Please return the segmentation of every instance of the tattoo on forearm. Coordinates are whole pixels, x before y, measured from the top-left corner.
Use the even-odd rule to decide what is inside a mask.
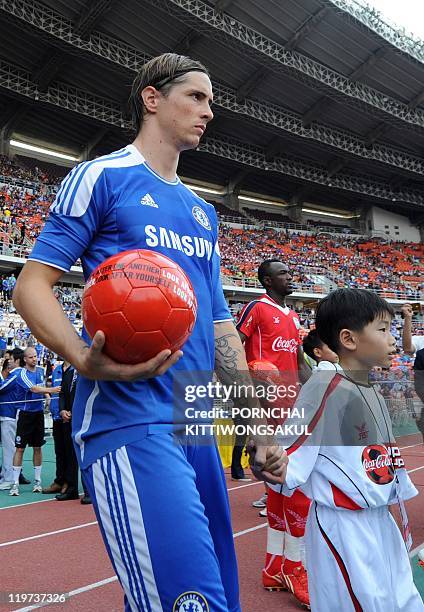
[[[222,384],[233,386],[235,396],[231,398],[236,405],[245,405],[250,402],[254,396],[254,387],[246,367],[245,362],[244,351],[240,343],[239,336],[234,333],[229,333],[215,338],[215,371]]]
[[[216,367],[229,373],[236,373],[239,359],[241,354],[239,350],[230,345],[230,340],[237,338],[235,334],[227,334],[215,339],[215,351]]]

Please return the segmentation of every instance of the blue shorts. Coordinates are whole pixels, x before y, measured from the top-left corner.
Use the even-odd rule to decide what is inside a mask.
[[[125,610],[153,612],[236,612],[240,611],[237,567],[226,485],[219,454],[215,444],[197,446],[194,439],[179,439],[171,433],[146,433],[143,439],[110,452],[83,471],[85,482],[93,501],[97,517],[109,555],[125,593]]]

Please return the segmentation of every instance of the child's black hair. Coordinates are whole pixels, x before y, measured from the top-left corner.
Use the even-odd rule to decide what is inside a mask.
[[[323,347],[323,343],[318,334],[315,328],[309,332],[307,336],[305,336],[302,343],[304,352],[312,359],[316,361],[317,358],[314,352],[314,349]]]
[[[340,348],[339,336],[341,329],[350,329],[356,331],[360,331],[377,318],[387,313],[393,318],[395,313],[391,305],[371,290],[342,288],[334,291],[327,295],[318,305],[316,315],[316,330],[318,335],[324,343],[332,350],[338,354]]]
[[[24,367],[25,366],[24,355],[24,350],[18,347],[15,347],[12,351],[12,356],[15,361],[19,359],[20,367]]]

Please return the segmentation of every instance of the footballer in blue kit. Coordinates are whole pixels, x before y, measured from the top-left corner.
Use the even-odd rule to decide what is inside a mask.
[[[44,403],[39,394],[56,393],[60,392],[60,387],[48,388],[44,386],[44,369],[36,365],[36,354],[34,348],[28,347],[23,351],[15,347],[12,353],[13,368],[6,379],[0,386],[0,414],[14,420],[19,409],[15,430],[14,442],[15,450],[13,458],[13,463],[8,461],[8,471],[10,475],[6,481],[11,484],[10,495],[19,495],[19,478],[22,466],[23,457],[26,446],[33,446],[34,482],[33,493],[41,492],[41,478],[42,456],[41,448],[44,444]],[[17,367],[21,363],[26,367]],[[10,445],[8,441],[7,445],[9,453]]]
[[[220,279],[217,217],[214,208],[186,187],[175,174],[180,151],[196,148],[212,116],[212,90],[207,70],[199,62],[173,54],[164,54],[143,66],[133,85],[131,100],[138,132],[134,143],[106,156],[76,166],[62,182],[46,224],[17,283],[14,296],[16,306],[41,342],[70,361],[80,372],[73,409],[73,433],[78,457],[97,515],[104,542],[125,594],[125,609],[158,612],[194,610],[233,612],[240,610],[237,571],[226,484],[216,444],[212,437],[206,445],[192,436],[179,435],[174,394],[174,378],[207,372],[210,380],[215,367],[224,376],[247,368],[241,345],[224,297]],[[182,267],[190,279],[198,302],[198,317],[192,334],[180,352],[163,351],[145,364],[127,365],[117,364],[101,352],[105,337],[99,330],[91,341],[84,332],[80,340],[52,295],[52,286],[80,257],[85,278],[107,257],[129,249],[150,249],[166,255]],[[252,441],[257,469],[270,481],[283,483],[286,464],[285,453],[272,443],[262,447]],[[49,320],[42,317],[48,305]]]

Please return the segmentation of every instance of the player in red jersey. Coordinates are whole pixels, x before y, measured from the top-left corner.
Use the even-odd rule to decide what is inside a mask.
[[[287,388],[299,389],[299,382],[304,382],[309,378],[311,371],[305,363],[299,335],[300,323],[297,314],[286,305],[286,297],[293,292],[292,276],[286,264],[277,259],[270,259],[261,263],[258,270],[258,278],[267,293],[251,302],[241,311],[237,325],[237,330],[244,344],[247,361],[261,360],[270,362],[277,366],[280,373],[281,380]],[[268,525],[267,550],[265,566],[262,572],[263,586],[271,590],[284,590],[288,588],[302,604],[309,606],[306,571],[301,560],[301,549],[310,502],[302,492],[296,491],[290,498],[280,494],[281,487],[268,487],[267,509]],[[289,409],[293,406],[297,394],[290,393],[281,407]]]

